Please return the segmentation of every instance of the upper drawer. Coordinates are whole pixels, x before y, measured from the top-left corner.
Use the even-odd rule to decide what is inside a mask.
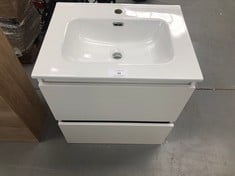
[[[48,83],[40,82],[39,86],[56,119],[61,120],[94,120],[125,121],[175,121],[194,90],[194,86],[186,85],[158,85],[150,84],[146,85],[134,84],[106,84],[100,83],[94,84],[70,83],[72,84],[58,83]]]

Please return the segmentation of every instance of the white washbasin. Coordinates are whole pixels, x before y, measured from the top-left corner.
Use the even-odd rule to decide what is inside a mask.
[[[106,20],[100,19],[91,19],[87,20],[81,19],[77,19],[70,22],[67,29],[63,45],[62,52],[64,59],[66,59],[77,62],[84,62],[103,63],[112,62],[122,64],[157,64],[166,63],[173,59],[173,50],[168,25],[162,20],[151,21],[141,20],[114,20],[110,19]]]
[[[203,78],[201,72],[183,17],[180,6],[174,5],[149,5],[117,4],[100,4],[78,3],[57,3],[53,16],[46,35],[35,66],[32,75],[34,78],[43,79],[46,81],[91,82],[126,82],[138,83],[142,82],[161,83],[188,83],[194,81],[201,81]],[[114,13],[117,11],[122,13]]]

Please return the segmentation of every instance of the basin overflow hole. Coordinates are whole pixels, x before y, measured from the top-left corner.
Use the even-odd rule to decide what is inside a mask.
[[[123,22],[113,22],[113,26],[117,26],[120,27],[124,25]]]

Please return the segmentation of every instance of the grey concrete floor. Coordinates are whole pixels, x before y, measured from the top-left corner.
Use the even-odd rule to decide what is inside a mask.
[[[235,175],[235,103],[235,25],[234,21],[235,11],[235,1],[231,0],[165,0],[157,1],[149,0],[145,3],[156,4],[181,4],[185,18],[205,79],[205,81],[200,84],[176,122],[175,127],[163,145],[117,145],[101,144],[97,145],[93,144],[67,144],[56,123],[56,122],[48,110],[48,121],[42,143],[37,144],[21,143],[0,143],[0,175],[15,176],[15,175],[34,176],[87,175],[115,175],[123,176],[127,175],[164,176],[195,176],[199,175],[206,176],[231,176]],[[26,72],[30,75],[32,69],[32,65],[25,66]],[[33,81],[36,90],[40,94],[36,81]],[[123,2],[128,3],[129,1],[122,0],[117,2]]]

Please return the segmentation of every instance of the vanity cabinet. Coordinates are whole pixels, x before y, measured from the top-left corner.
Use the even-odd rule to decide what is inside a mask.
[[[166,138],[184,107],[195,89],[195,84],[203,80],[203,78],[184,19],[180,5],[158,5],[122,4],[57,3],[38,58],[31,76],[39,80],[39,86],[66,139],[70,143],[111,143],[140,144],[161,144]]]
[[[173,127],[173,123],[177,118],[195,89],[194,85],[144,84],[132,84],[110,83],[68,83],[64,82],[58,83],[40,81],[39,86],[55,118],[59,121],[59,125],[66,139],[70,143],[109,143],[154,144],[159,144],[163,142]]]

